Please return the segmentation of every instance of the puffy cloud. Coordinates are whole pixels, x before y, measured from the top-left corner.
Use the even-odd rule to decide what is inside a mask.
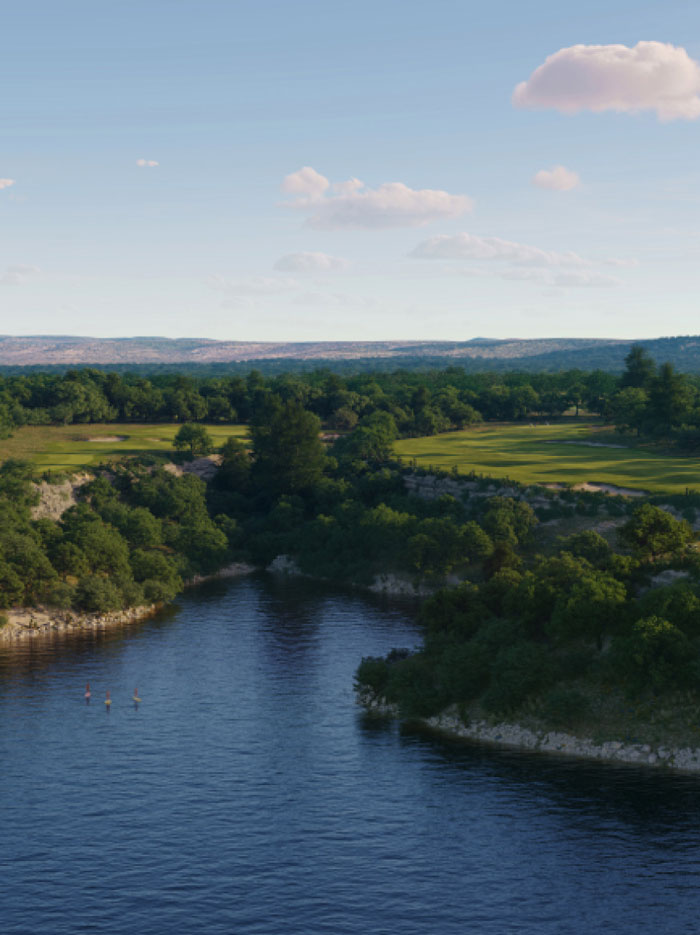
[[[473,208],[473,200],[466,195],[454,195],[442,190],[414,190],[400,182],[384,183],[376,189],[367,189],[361,181],[354,178],[331,186],[328,180],[309,167],[285,177],[283,188],[287,193],[300,195],[289,206],[308,213],[306,224],[312,228],[326,230],[359,229],[383,229],[395,227],[419,227],[436,220],[461,216]]]
[[[541,170],[533,176],[532,182],[535,186],[540,188],[558,191],[568,191],[580,185],[580,177],[575,171],[567,169],[564,166],[558,165],[549,170]]]
[[[149,160],[142,158],[136,160],[136,165],[140,167],[148,167],[150,168],[159,166],[159,162],[154,160]]]
[[[332,187],[333,191],[341,195],[347,195],[352,193],[365,187],[364,182],[354,177],[353,177],[348,180],[341,182],[334,183]]]
[[[482,237],[466,233],[460,233],[455,235],[438,235],[419,244],[409,255],[414,258],[429,259],[455,259],[500,260],[518,264],[549,267],[563,266],[574,267],[589,266],[591,262],[572,252],[563,253],[543,250],[539,248],[494,237]]]
[[[330,181],[311,167],[307,166],[295,172],[290,174],[285,177],[282,183],[282,189],[285,193],[297,195],[306,195],[312,198],[320,197],[330,187]]]
[[[0,283],[5,285],[18,286],[24,285],[41,276],[41,271],[37,266],[19,264],[8,266],[0,277]]]
[[[608,110],[631,113],[653,110],[662,122],[677,119],[691,120],[700,117],[700,64],[691,58],[684,48],[655,41],[641,41],[631,48],[621,44],[601,45],[577,45],[561,49],[549,57],[527,79],[516,86],[512,99],[516,107],[554,109],[566,114],[574,114],[584,110],[599,112]]]
[[[281,256],[274,265],[275,270],[291,272],[323,272],[340,271],[346,269],[349,265],[347,260],[320,252],[301,252]]]
[[[11,187],[15,184],[15,180],[7,178],[0,178],[0,190]]]

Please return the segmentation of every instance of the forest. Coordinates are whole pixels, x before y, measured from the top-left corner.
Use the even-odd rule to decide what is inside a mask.
[[[27,425],[76,424],[107,422],[178,422],[249,423],[257,418],[271,398],[294,402],[321,419],[327,430],[351,432],[361,420],[379,412],[392,417],[398,437],[424,436],[466,427],[482,421],[495,422],[558,418],[565,412],[594,414],[614,423],[620,431],[666,439],[682,449],[692,450],[700,444],[700,375],[681,374],[669,363],[658,365],[640,345],[629,350],[620,377],[603,371],[570,370],[557,373],[471,373],[457,366],[439,370],[359,373],[344,376],[325,370],[267,376],[253,369],[247,376],[196,377],[181,373],[141,375],[86,368],[59,373],[36,372],[0,377],[0,431]]]
[[[576,718],[609,686],[643,696],[683,691],[700,702],[700,564],[690,523],[700,502],[697,494],[677,498],[677,516],[649,498],[641,501],[564,489],[558,492],[472,478],[461,490],[428,499],[406,489],[406,467],[394,458],[392,447],[397,437],[443,431],[484,420],[516,420],[583,410],[615,415],[619,429],[686,446],[700,429],[699,383],[664,364],[658,368],[642,349],[632,347],[621,378],[601,373],[470,375],[456,368],[433,372],[340,376],[322,372],[305,375],[194,380],[180,375],[147,379],[90,370],[4,378],[0,388],[6,431],[27,423],[175,419],[183,423],[174,442],[179,453],[138,456],[94,470],[76,502],[57,520],[35,516],[38,493],[31,465],[7,459],[0,468],[0,608],[37,605],[97,612],[173,600],[189,577],[213,573],[230,561],[247,561],[263,569],[279,555],[287,555],[303,574],[366,587],[379,576],[394,575],[434,592],[423,604],[424,645],[419,651],[363,661],[357,679],[411,714],[429,714],[451,703],[478,703],[491,712],[513,712],[536,702],[551,720]],[[192,458],[212,450],[203,420],[248,423],[249,440],[230,437],[220,449],[220,467],[211,481],[165,470],[170,458]],[[581,521],[579,531],[562,538],[537,539],[538,526],[565,519]],[[656,576],[670,571],[677,577],[662,586],[651,587]],[[595,530],[613,525],[613,536]]]

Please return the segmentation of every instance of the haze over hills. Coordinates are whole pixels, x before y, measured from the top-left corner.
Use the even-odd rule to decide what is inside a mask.
[[[245,342],[187,338],[174,339],[159,337],[102,338],[61,335],[0,336],[0,367],[97,365],[103,366],[202,364],[253,364],[257,361],[275,362],[280,366],[286,361],[308,365],[358,361],[401,367],[461,365],[471,369],[507,369],[554,370],[570,368],[620,370],[631,342],[642,344],[656,360],[670,361],[681,370],[700,371],[700,335],[641,340],[625,339],[555,338],[547,339],[492,339],[479,337],[466,341],[393,341]]]

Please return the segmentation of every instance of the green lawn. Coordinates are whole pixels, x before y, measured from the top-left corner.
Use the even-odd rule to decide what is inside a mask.
[[[139,453],[167,453],[173,450],[172,441],[181,425],[175,424],[91,424],[76,426],[31,426],[16,430],[10,438],[0,440],[0,462],[10,458],[25,459],[35,464],[38,471],[52,470],[62,472],[71,472],[81,468]],[[229,436],[246,437],[247,425],[206,425],[216,447],[222,445]],[[121,437],[123,441],[90,441],[90,439],[101,439]]]
[[[415,458],[419,465],[425,467],[429,465],[449,470],[456,466],[460,473],[474,472],[499,478],[506,478],[525,483],[606,483],[645,491],[682,493],[688,488],[700,490],[700,462],[697,458],[666,455],[640,447],[634,448],[634,439],[624,442],[630,446],[623,448],[589,447],[575,442],[600,441],[606,439],[599,425],[566,423],[551,426],[507,425],[480,427],[435,436],[401,440],[395,443],[395,453],[407,461]],[[619,442],[619,437],[610,436],[611,441]]]

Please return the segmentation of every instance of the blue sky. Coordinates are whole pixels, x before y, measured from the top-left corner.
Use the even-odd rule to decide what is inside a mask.
[[[12,334],[167,335],[249,340],[467,339],[475,335],[643,337],[700,332],[697,311],[700,257],[700,97],[700,7],[695,3],[591,2],[577,6],[550,2],[330,2],[247,0],[27,1],[4,6],[0,64],[3,85],[0,161],[0,333]],[[527,85],[514,105],[514,90]]]

